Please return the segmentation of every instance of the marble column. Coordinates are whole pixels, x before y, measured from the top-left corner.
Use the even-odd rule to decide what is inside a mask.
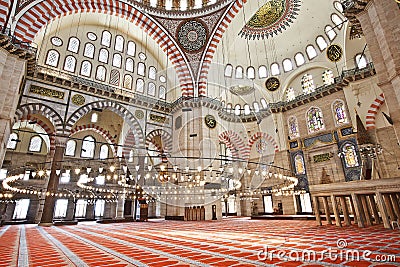
[[[323,196],[325,197],[322,197],[324,207],[326,216],[326,219],[328,224],[332,224],[332,221],[330,212],[328,203],[327,198],[328,197]]]
[[[319,206],[318,197],[315,197],[314,195],[313,200],[314,211],[316,218],[316,220],[319,226],[323,225],[322,224],[320,212]]]
[[[346,226],[350,226],[351,224],[351,220],[350,218],[348,209],[345,196],[341,196],[339,197],[343,213],[344,219],[344,223],[345,221]]]
[[[363,210],[358,196],[354,193],[352,193],[351,196],[353,202],[355,214],[355,217],[357,217],[357,223],[359,227],[365,227],[365,223],[363,214]]]
[[[384,199],[382,193],[378,192],[376,192],[376,198],[379,211],[385,228],[390,229],[391,229],[391,227],[387,210]]]
[[[330,199],[331,198],[333,210],[335,218],[335,222],[336,226],[342,227],[340,215],[337,203],[336,198],[334,195],[331,195]]]
[[[374,195],[369,195],[368,197],[370,204],[372,212],[374,219],[375,224],[379,224],[380,223],[380,219],[377,207],[375,200]]]
[[[58,189],[59,181],[59,175],[56,174],[56,170],[61,168],[61,162],[63,158],[66,142],[68,139],[68,137],[55,137],[55,150],[51,165],[51,171],[47,187],[47,192],[56,193]],[[43,211],[40,221],[39,225],[47,226],[52,225],[54,209],[56,198],[50,194],[46,196]]]

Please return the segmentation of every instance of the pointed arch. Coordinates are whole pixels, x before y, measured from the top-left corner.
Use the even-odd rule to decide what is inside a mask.
[[[84,116],[93,110],[93,108],[102,109],[107,109],[117,114],[123,118],[125,122],[127,122],[131,130],[135,133],[134,138],[135,136],[135,144],[142,146],[144,146],[144,135],[141,126],[132,113],[119,103],[108,100],[99,101],[90,103],[82,107],[74,112],[67,121],[65,127],[67,132],[71,132],[76,122]]]
[[[366,117],[366,128],[367,130],[374,129],[375,127],[376,113],[377,115],[378,111],[385,101],[385,98],[383,93],[381,93],[373,102],[368,110]]]
[[[16,110],[15,114],[14,121],[23,120],[21,119],[26,118],[30,115],[37,114],[39,114],[45,117],[51,122],[56,134],[61,133],[63,132],[64,126],[63,121],[61,117],[55,110],[48,106],[43,104],[35,103],[29,103],[31,104],[26,104],[21,106]]]
[[[172,151],[172,135],[169,133],[161,129],[157,129],[147,134],[146,139],[146,147],[147,149],[151,142],[152,143],[155,145],[160,152],[168,152]],[[157,137],[158,135],[161,139],[161,145],[159,142],[155,142],[154,138]]]
[[[50,126],[41,120],[29,114],[27,116],[20,119],[19,121],[23,122],[24,121],[33,121],[37,122],[35,124],[41,127],[43,130],[47,135],[49,139],[49,148],[48,146],[49,151],[54,150],[55,150],[55,138],[54,131],[52,125]],[[44,139],[46,144],[47,144],[45,137]],[[18,121],[14,122],[17,123]]]
[[[231,152],[234,157],[239,157],[244,156],[245,152],[245,145],[243,141],[239,135],[235,132],[231,130],[223,132],[219,136],[219,141],[226,144],[227,148],[228,148],[232,151]]]
[[[194,88],[193,78],[189,69],[186,58],[174,40],[166,30],[158,23],[150,17],[137,9],[133,5],[121,0],[89,0],[85,1],[77,0],[62,1],[58,0],[36,0],[22,9],[16,16],[16,20],[14,27],[15,36],[22,41],[27,42],[32,42],[35,36],[47,23],[53,19],[64,15],[82,12],[95,13],[104,13],[124,18],[133,23],[142,29],[152,38],[157,42],[162,50],[167,53],[171,62],[174,66],[177,72],[182,92],[182,96],[194,96]]]
[[[257,132],[249,138],[247,147],[246,148],[245,153],[245,157],[248,158],[250,157],[250,153],[253,145],[256,141],[262,138],[266,140],[273,146],[274,150],[274,152],[278,152],[279,150],[279,149],[278,145],[273,137],[266,133],[262,132]]]

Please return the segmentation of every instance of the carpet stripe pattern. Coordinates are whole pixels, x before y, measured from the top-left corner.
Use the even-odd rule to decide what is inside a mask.
[[[75,226],[41,227],[34,225],[14,225],[0,228],[0,267],[13,266],[43,266],[50,267],[73,266],[102,266],[106,267],[145,266],[157,267],[166,266],[176,267],[185,266],[198,266],[202,267],[215,266],[338,266],[400,266],[400,231],[384,229],[381,224],[359,229],[356,225],[340,228],[330,224],[318,228],[313,221],[286,221],[250,220],[246,218],[231,218],[220,221],[204,222],[181,222],[158,220],[152,220],[145,222],[110,224],[81,223]],[[341,254],[354,251],[368,252],[369,258],[360,258],[350,253],[345,257]],[[326,257],[312,258],[304,257],[311,251]],[[325,253],[333,250],[335,257],[328,257]],[[379,262],[375,259],[387,259]]]

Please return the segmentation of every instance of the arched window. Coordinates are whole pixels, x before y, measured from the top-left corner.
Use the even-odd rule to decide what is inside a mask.
[[[251,79],[255,79],[255,71],[254,67],[251,66],[247,68],[247,78]]]
[[[315,90],[315,88],[312,75],[310,74],[306,74],[302,77],[301,82],[301,83],[303,91],[304,94],[308,94],[314,92]]]
[[[157,0],[150,0],[150,6],[153,7],[157,7]]]
[[[344,124],[348,122],[347,116],[345,108],[343,101],[339,100],[337,100],[333,103],[332,108],[333,106],[333,111],[336,124],[337,125]]]
[[[166,0],[165,5],[165,9],[167,10],[171,10],[172,8],[172,0]]]
[[[358,69],[361,69],[367,67],[367,59],[365,55],[366,54],[357,54],[355,57],[355,62]]]
[[[99,51],[98,61],[99,59],[99,61],[107,64],[108,62],[109,53],[107,49],[103,48],[102,47]]]
[[[334,83],[335,82],[334,79],[333,72],[330,70],[325,70],[322,75],[324,85],[330,85]]]
[[[136,44],[132,41],[128,41],[127,46],[127,54],[130,56],[135,56],[136,48]]]
[[[233,68],[232,65],[228,64],[227,64],[225,68],[224,76],[225,75],[227,77],[232,77]]]
[[[296,155],[294,159],[295,162],[295,166],[296,174],[305,174],[305,168],[303,156],[301,154],[297,154],[299,155]]]
[[[317,55],[317,53],[313,45],[308,45],[306,48],[306,52],[308,57],[310,60],[316,57]]]
[[[337,28],[341,29],[343,25],[343,20],[336,14],[334,13],[331,15],[331,19],[333,23],[334,23]]]
[[[269,107],[265,99],[263,98],[262,97],[260,101],[263,109],[268,109]]]
[[[13,132],[13,133],[10,134],[7,144],[7,149],[15,150],[18,142],[18,134]]]
[[[267,69],[267,67],[263,65],[261,66],[260,66],[258,70],[259,72],[259,77],[260,79],[265,78],[268,76]]]
[[[289,135],[290,138],[296,138],[300,136],[299,131],[297,119],[295,116],[292,116],[288,119]]]
[[[86,136],[83,140],[82,142],[81,157],[88,158],[93,158],[94,156],[95,148],[96,144],[96,140],[91,136]]]
[[[286,100],[287,102],[292,101],[294,100],[296,96],[295,95],[294,88],[292,87],[288,87],[286,90]]]
[[[64,70],[71,72],[75,72],[76,62],[76,60],[74,56],[73,56],[70,55],[65,58],[64,66]]]
[[[181,0],[180,3],[180,10],[182,11],[187,10],[188,5],[187,0]]]
[[[156,87],[154,83],[150,82],[149,84],[148,82],[148,95],[153,96],[157,95],[156,94]]]
[[[200,0],[195,0],[194,5],[194,7],[195,9],[203,7],[202,6],[202,2],[204,1]]]
[[[125,70],[133,73],[134,71],[134,60],[132,58],[128,58],[126,59]]]
[[[124,37],[120,36],[122,35],[117,35],[115,38],[115,44],[114,48],[116,51],[123,52],[124,46]]]
[[[146,67],[144,63],[143,62],[139,62],[138,65],[137,74],[143,76],[145,76],[145,69]]]
[[[330,40],[332,41],[337,35],[337,34],[333,28],[329,25],[328,24],[325,28],[325,32],[327,36],[329,39]]]
[[[117,70],[113,69],[110,74],[110,79],[109,83],[116,86],[119,86],[120,78],[120,72]]]
[[[327,47],[327,43],[325,39],[321,36],[319,36],[316,38],[316,42],[320,50],[321,51],[322,51]]]
[[[91,122],[93,123],[97,123],[98,121],[98,117],[99,117],[98,113],[94,112],[93,112],[91,116]]]
[[[156,80],[156,76],[157,70],[154,66],[150,66],[149,68],[148,77],[149,79]]]
[[[104,213],[105,201],[104,199],[97,199],[95,203],[95,217],[103,217]],[[103,183],[104,185],[104,182]]]
[[[84,56],[90,58],[92,58],[93,60],[95,51],[95,46],[91,43],[86,43],[84,49]]]
[[[143,79],[140,79],[140,78],[136,80],[136,92],[143,93],[144,93],[144,83]]]
[[[244,107],[244,113],[245,115],[249,115],[251,113],[250,106],[247,104],[245,104]]]
[[[290,59],[286,58],[288,59],[284,59],[283,62],[283,68],[285,72],[287,72],[293,70],[293,65]]]
[[[345,144],[347,145],[344,145],[342,150],[346,166],[346,167],[350,168],[359,166],[358,159],[354,145],[349,144]]]
[[[123,87],[126,89],[132,90],[130,89],[132,89],[133,79],[131,75],[127,74],[124,76],[124,80]]]
[[[272,63],[271,66],[271,75],[279,75],[280,73],[280,71],[278,63]]]
[[[39,136],[34,136],[30,139],[29,148],[28,150],[31,152],[40,152],[42,147],[42,143],[43,141],[41,137]]]
[[[335,9],[341,13],[343,13],[343,7],[341,3],[337,1],[335,1],[334,4]]]
[[[49,50],[47,54],[46,61],[46,63],[45,64],[53,67],[57,67],[58,65],[60,54],[55,50]]]
[[[307,115],[307,124],[309,133],[312,133],[325,129],[325,128],[322,111],[318,108],[316,107],[312,107],[308,110]]]
[[[113,66],[119,68],[121,68],[122,62],[122,57],[121,55],[116,53],[116,54],[113,55],[112,67]]]
[[[304,64],[305,63],[305,59],[302,53],[300,52],[298,52],[295,56],[295,60],[296,64],[298,67]]]
[[[97,68],[96,73],[96,79],[100,81],[105,81],[106,77],[106,75],[107,71],[105,67],[101,65],[100,64]]]
[[[241,107],[238,103],[236,106],[235,104],[235,115],[240,115],[241,113]]]
[[[165,100],[166,98],[166,88],[164,86],[160,86],[159,89],[159,98]]]
[[[91,70],[92,66],[91,62],[90,62],[86,60],[82,61],[81,67],[80,74],[87,77],[90,77],[91,73]]]
[[[74,53],[78,53],[79,47],[80,42],[78,38],[74,37],[71,37],[69,40],[69,41],[68,45],[67,50],[72,52]]]
[[[75,156],[76,146],[76,141],[74,140],[68,140],[66,144],[65,153],[66,156]]]
[[[109,152],[109,148],[108,145],[104,144],[100,147],[100,150],[99,159],[107,159],[108,157]]]
[[[256,101],[255,103],[254,101],[253,106],[255,112],[259,112],[260,108],[259,110],[259,105]]]
[[[231,113],[232,109],[232,105],[233,104],[229,103],[226,105],[226,109],[227,113]]]
[[[240,79],[244,78],[243,77],[243,67],[239,66],[237,66],[236,69],[235,74],[235,78]]]
[[[103,31],[102,35],[101,44],[105,46],[110,47],[111,44],[111,40],[112,36],[110,32],[108,31]]]

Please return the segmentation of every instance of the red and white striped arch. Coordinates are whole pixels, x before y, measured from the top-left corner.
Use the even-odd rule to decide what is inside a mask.
[[[88,124],[84,125],[77,126],[73,129],[72,129],[69,136],[71,136],[79,132],[88,131],[93,131],[104,137],[108,144],[109,144],[114,155],[116,155],[116,150],[115,148],[116,142],[112,136],[111,137],[110,133],[103,128],[97,125],[93,124]]]
[[[7,15],[9,12],[11,6],[10,5],[10,0],[0,0],[0,26],[6,26],[5,23],[7,19]]]
[[[223,132],[219,136],[219,141],[226,144],[227,148],[229,148],[233,156],[236,157],[240,158],[244,153],[245,149],[245,145],[243,141],[239,135],[235,132],[231,130]]]
[[[367,113],[366,118],[366,128],[367,130],[376,128],[375,127],[375,125],[376,115],[380,108],[383,104],[385,102],[385,98],[383,93],[381,93],[374,101],[371,105]]]
[[[273,137],[266,133],[261,132],[257,132],[252,136],[251,137],[248,142],[248,145],[245,151],[245,157],[248,158],[250,157],[250,153],[253,145],[257,140],[261,139],[261,138],[266,140],[273,146],[274,150],[274,152],[278,152],[279,150],[278,144],[276,142]]]
[[[225,14],[214,33],[206,51],[204,57],[201,67],[199,78],[199,82],[198,91],[199,96],[207,96],[207,79],[210,66],[214,55],[217,49],[217,47],[222,38],[224,33],[233,19],[235,18],[239,11],[248,0],[236,0],[230,7]]]
[[[19,122],[20,121],[36,121],[36,124],[40,126],[46,133],[48,136],[50,141],[50,145],[49,150],[55,150],[55,137],[53,128],[48,125],[44,122],[39,119],[28,114],[26,117],[20,118]]]
[[[130,129],[126,135],[124,139],[123,146],[122,154],[125,159],[129,159],[130,154],[131,150],[135,148],[135,137],[131,129]]]
[[[126,19],[142,29],[159,44],[161,49],[167,53],[177,72],[182,92],[182,96],[194,96],[193,82],[191,74],[182,52],[171,38],[162,27],[148,16],[135,8],[131,5],[121,0],[52,0],[45,0],[43,1],[36,1],[36,4],[30,5],[24,9],[16,16],[18,20],[15,24],[15,36],[23,41],[32,42],[37,32],[51,20],[55,18],[63,15],[81,12],[102,13],[118,16]]]

